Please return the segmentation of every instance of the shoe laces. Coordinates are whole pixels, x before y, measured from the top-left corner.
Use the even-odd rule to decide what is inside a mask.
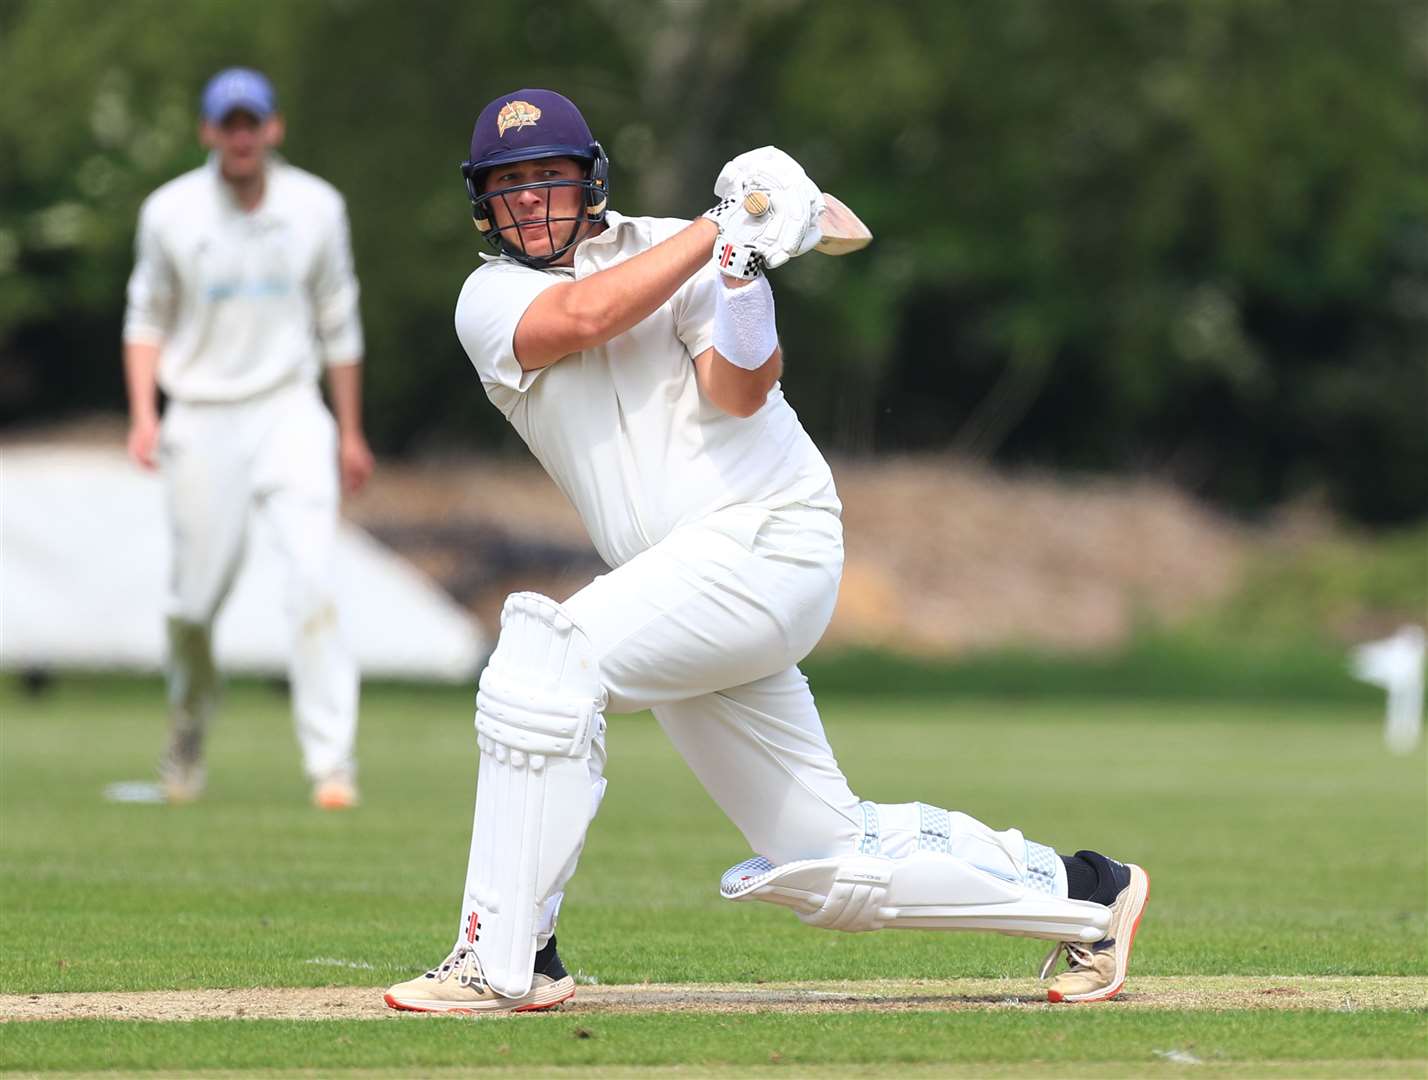
[[[1069,971],[1087,970],[1093,967],[1094,951],[1090,946],[1079,942],[1069,941],[1061,941],[1055,945],[1043,960],[1038,977],[1045,980],[1054,968],[1062,951],[1066,953]]]
[[[480,963],[475,951],[468,945],[463,943],[456,946],[453,950],[438,967],[431,970],[428,975],[439,981],[445,981],[455,973],[459,985],[463,987],[473,987],[479,992],[485,992],[487,985]]]

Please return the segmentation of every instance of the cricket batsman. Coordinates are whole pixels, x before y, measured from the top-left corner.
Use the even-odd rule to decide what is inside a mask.
[[[755,855],[722,875],[726,899],[782,904],[811,926],[850,931],[886,928],[991,931],[1053,940],[1043,978],[1064,950],[1069,964],[1048,985],[1050,1001],[1100,1001],[1120,991],[1149,889],[1144,870],[1087,850],[1066,857],[1012,829],[997,831],[963,813],[920,802],[880,804],[858,799],[838,766],[799,662],[817,643],[833,612],[843,561],[840,507],[829,468],[779,389],[782,360],[769,272],[817,244],[823,196],[796,161],[772,146],[750,151],[725,164],[714,185],[718,205],[694,221],[625,216],[609,209],[610,162],[574,103],[549,89],[524,89],[500,96],[479,113],[463,173],[477,227],[496,250],[467,278],[457,303],[454,325],[487,393],[577,510],[609,570],[563,602],[529,592],[506,599],[497,646],[480,680],[475,722],[480,758],[470,858],[456,943],[437,967],[385,993],[393,1009],[482,1013],[547,1009],[571,997],[575,989],[555,950],[560,904],[605,789],[606,715],[649,709],[707,791],[742,833]],[[744,207],[745,194],[767,194],[772,208],[756,216]]]
[[[272,83],[253,69],[232,68],[215,74],[202,93],[200,139],[210,151],[208,163],[161,186],[141,206],[123,336],[130,419],[128,453],[139,466],[159,471],[165,489],[171,550],[166,669],[171,732],[159,772],[169,803],[198,799],[206,782],[204,744],[217,706],[218,680],[212,653],[212,626],[237,574],[254,517],[267,518],[287,564],[286,609],[291,630],[290,679],[295,726],[315,805],[340,810],[357,803],[355,748],[359,671],[338,630],[332,566],[337,534],[339,486],[355,493],[374,468],[361,423],[362,332],[345,203],[333,186],[277,157],[284,130]],[[323,404],[316,380],[326,370],[337,423]],[[157,391],[168,400],[160,423]]]

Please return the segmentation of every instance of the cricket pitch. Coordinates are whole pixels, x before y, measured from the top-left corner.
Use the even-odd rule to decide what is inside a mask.
[[[583,985],[559,1011],[586,1015],[677,1012],[744,1013],[766,1012],[805,1013],[1059,1009],[1178,1010],[1419,1010],[1428,1008],[1428,977],[1183,976],[1134,978],[1113,1002],[1092,1006],[1050,1006],[1039,984],[1026,980],[888,981],[739,984]],[[87,1019],[181,1021],[208,1019],[419,1019],[423,1014],[400,1013],[386,1007],[379,987],[330,987],[326,988],[258,988],[0,995],[0,1022]]]

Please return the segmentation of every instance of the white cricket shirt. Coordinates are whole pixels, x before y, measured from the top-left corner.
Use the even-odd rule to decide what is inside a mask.
[[[681,526],[735,505],[775,508],[800,503],[840,511],[829,468],[776,384],[761,409],[750,418],[734,418],[701,396],[692,358],[710,347],[718,273],[710,264],[690,278],[666,303],[638,325],[601,346],[573,354],[537,371],[522,371],[512,344],[519,320],[536,296],[559,281],[587,277],[644,251],[688,225],[687,220],[628,217],[610,211],[607,231],[580,242],[573,268],[532,269],[505,257],[491,257],[467,278],[456,307],[456,331],[491,401],[501,410],[579,513],[599,554],[610,566],[619,566]]]
[[[224,402],[243,400],[289,382],[316,380],[321,364],[351,363],[362,359],[363,340],[345,204],[340,194],[326,181],[270,156],[263,199],[251,212],[243,210],[220,174],[215,156],[207,165],[179,176],[150,194],[141,208],[136,241],[136,262],[128,284],[124,342],[160,345],[158,381],[165,394],[179,401]]]

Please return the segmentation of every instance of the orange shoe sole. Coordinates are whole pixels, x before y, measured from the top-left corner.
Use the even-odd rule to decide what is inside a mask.
[[[573,987],[568,991],[554,1000],[546,1002],[534,1002],[507,1008],[496,1007],[480,1009],[456,1007],[452,1008],[426,1008],[398,1001],[390,994],[384,994],[384,1002],[388,1007],[398,1011],[408,1011],[422,1013],[442,1013],[456,1015],[478,1015],[490,1013],[544,1011],[555,1008],[574,996],[575,991]]]
[[[1123,987],[1126,976],[1122,976],[1121,980],[1111,987],[1095,996],[1077,997],[1069,1000],[1055,990],[1047,990],[1047,1000],[1052,1003],[1079,1004],[1088,1004],[1109,1000],[1117,995]],[[1141,867],[1141,872],[1145,877],[1146,883],[1145,894],[1140,909],[1131,927],[1126,947],[1126,968],[1128,973],[1129,960],[1138,928],[1150,898],[1150,883],[1148,874]]]

